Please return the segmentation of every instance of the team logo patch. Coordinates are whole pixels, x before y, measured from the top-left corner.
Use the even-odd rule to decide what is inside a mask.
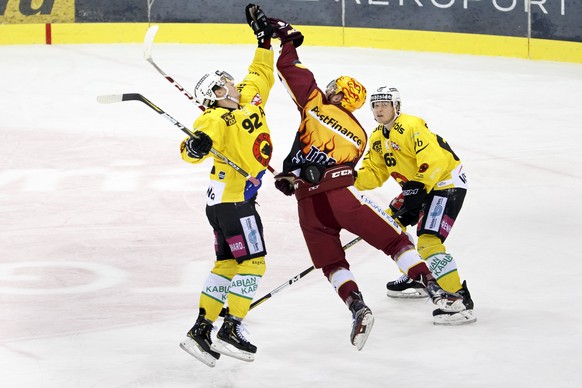
[[[260,133],[255,140],[253,146],[253,154],[256,160],[262,165],[266,167],[268,166],[271,158],[272,152],[272,146],[270,136],[268,133]]]
[[[381,141],[375,141],[372,146],[373,150],[379,153],[383,152],[382,151]]]
[[[262,104],[262,100],[259,94],[257,93],[253,98],[251,101],[251,104],[257,106],[261,104]]]
[[[430,166],[426,163],[424,163],[419,167],[418,171],[419,173],[423,173],[427,171],[429,167]]]
[[[226,122],[227,126],[235,125],[234,124],[236,123],[236,119],[232,113],[230,112],[228,112],[224,114],[220,117]]]

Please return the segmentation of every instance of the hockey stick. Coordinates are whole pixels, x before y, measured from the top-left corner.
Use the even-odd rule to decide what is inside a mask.
[[[182,124],[142,95],[137,93],[123,93],[125,94],[107,95],[102,95],[97,97],[97,102],[104,104],[115,103],[125,101],[138,101],[142,102],[171,122],[190,137],[197,138],[192,131],[191,131]],[[212,147],[209,151],[212,153],[235,170],[242,175],[254,185],[257,186],[260,184],[260,180],[252,176],[227,157]]]
[[[315,266],[311,266],[299,274],[290,279],[286,282],[282,284],[257,300],[251,303],[249,310],[251,310],[285,288],[295,283],[304,277],[315,269]],[[363,239],[361,237],[357,237],[343,246],[342,249],[347,250],[348,249]],[[228,312],[228,307],[221,309],[219,316],[224,317]]]
[[[314,270],[315,268],[314,266],[310,266],[310,267],[301,272],[301,273],[290,279],[259,299],[251,303],[249,310],[251,310],[285,288],[293,284],[301,279]],[[350,248],[357,243],[363,239],[358,236],[343,246],[342,248],[344,251]],[[394,213],[391,217],[396,218],[405,213],[407,211],[403,208]],[[219,315],[219,316],[224,317],[228,312],[228,307],[225,308],[223,307]]]
[[[165,79],[173,85],[186,97],[192,102],[196,104],[203,112],[205,108],[197,104],[193,96],[186,91],[184,87],[183,87],[170,76],[161,69],[154,61],[152,57],[152,47],[154,39],[159,27],[155,25],[148,28],[144,40],[144,57]]]

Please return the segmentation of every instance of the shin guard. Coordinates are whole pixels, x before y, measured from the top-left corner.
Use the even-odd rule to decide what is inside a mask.
[[[200,307],[206,309],[206,318],[213,322],[217,319],[222,308],[227,298],[231,281],[231,280],[236,273],[237,265],[236,261],[233,259],[231,260],[224,260],[216,261],[213,269],[207,278],[202,290],[200,298]]]

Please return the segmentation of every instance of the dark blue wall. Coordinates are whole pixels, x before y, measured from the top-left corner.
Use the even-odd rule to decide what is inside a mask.
[[[528,37],[528,14],[525,9],[526,0],[399,0],[373,1],[361,0],[359,5],[355,0],[345,0],[345,27],[379,28],[469,33],[521,37]],[[154,0],[148,19],[148,0],[76,0],[76,22],[141,22],[164,23],[174,22],[195,23],[245,23],[244,8],[247,1],[223,0]],[[582,0],[548,0],[542,4],[532,4],[531,21],[531,37],[582,42]],[[342,1],[327,0],[305,1],[264,0],[259,3],[267,15],[280,18],[299,25],[342,26]]]

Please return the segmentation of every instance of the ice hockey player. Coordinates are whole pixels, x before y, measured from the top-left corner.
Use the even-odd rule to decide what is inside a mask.
[[[371,109],[375,119],[379,124],[370,137],[370,146],[358,171],[355,186],[360,190],[369,190],[382,186],[391,176],[402,186],[402,193],[391,201],[389,211],[390,215],[404,207],[406,211],[396,219],[404,227],[417,224],[418,251],[431,270],[439,285],[446,291],[462,295],[465,310],[454,312],[437,309],[433,312],[434,324],[455,325],[476,322],[476,317],[473,312],[474,305],[465,281],[461,284],[455,260],[446,250],[444,242],[448,236],[461,209],[467,190],[467,178],[460,160],[447,142],[440,136],[431,132],[423,119],[407,114],[401,113],[401,95],[395,87],[381,86],[372,94],[370,99]],[[387,284],[388,296],[405,298],[426,297],[426,286],[404,273],[400,278]]]
[[[332,80],[323,91],[317,85],[313,73],[299,61],[297,50],[304,40],[303,35],[286,22],[279,19],[270,19],[275,30],[273,37],[281,40],[281,52],[277,61],[278,73],[301,114],[301,122],[290,152],[283,165],[282,173],[276,176],[275,187],[286,195],[295,195],[298,204],[299,222],[314,266],[320,269],[352,313],[351,343],[359,350],[363,348],[375,321],[371,309],[365,304],[354,275],[351,271],[340,240],[340,230],[345,229],[361,237],[370,244],[396,260],[401,270],[426,286],[434,303],[445,311],[457,311],[464,308],[460,296],[444,292],[435,281],[430,271],[407,236],[392,218],[388,217],[382,209],[354,190],[354,167],[363,155],[367,144],[366,132],[352,113],[366,102],[366,90],[362,84],[350,76],[341,76]]]
[[[219,158],[214,157],[214,164],[210,173],[210,183],[207,193],[206,215],[215,235],[216,261],[202,289],[199,301],[199,314],[194,325],[179,346],[210,367],[214,367],[221,354],[253,362],[257,348],[245,337],[242,322],[247,314],[260,281],[266,269],[265,256],[267,252],[263,236],[263,224],[254,204],[260,184],[254,184],[247,180]],[[258,46],[246,77],[235,86],[233,77],[224,71],[217,70],[203,75],[194,87],[194,96],[197,102],[206,109],[194,124],[196,138],[185,138],[181,145],[181,157],[187,162],[197,164],[211,156],[209,152],[212,148],[227,156],[254,177],[261,181],[271,157],[272,146],[264,108],[274,81],[274,55],[269,41],[273,30],[265,15],[259,7],[249,4],[245,9],[246,17],[258,40]],[[211,336],[214,323],[227,300],[228,312],[213,344]]]

